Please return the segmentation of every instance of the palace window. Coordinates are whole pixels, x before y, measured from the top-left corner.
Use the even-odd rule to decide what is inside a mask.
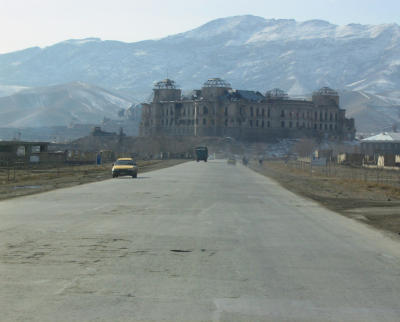
[[[285,128],[285,121],[281,121],[281,127],[284,128]]]
[[[203,125],[206,125],[206,120],[207,119],[203,118]]]

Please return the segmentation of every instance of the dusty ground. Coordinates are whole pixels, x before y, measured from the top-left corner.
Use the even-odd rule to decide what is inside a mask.
[[[15,177],[13,181],[14,174],[12,170],[10,176],[12,180],[8,182],[8,175],[7,171],[0,171],[0,200],[21,196],[67,187],[103,180],[111,178],[111,164],[105,164],[100,166],[94,165],[69,166],[47,169],[42,168],[38,169],[22,170],[16,170]],[[186,162],[186,160],[154,160],[150,161],[138,161],[139,171],[139,178],[141,173],[163,168]]]
[[[277,181],[284,187],[294,192],[311,199],[317,201],[328,208],[344,215],[363,222],[380,229],[391,232],[400,237],[400,188],[391,186],[386,184],[380,184],[349,179],[325,176],[321,174],[310,176],[309,171],[295,168],[287,165],[282,161],[267,161],[261,166],[253,162],[250,166],[252,169]]]
[[[228,165],[225,159],[206,162],[189,162],[170,168],[139,175],[140,180],[126,179],[108,180],[0,202],[0,321],[76,322],[85,321],[294,321],[399,321],[400,267],[400,244],[365,226],[336,214],[281,187],[275,182],[239,165]]]

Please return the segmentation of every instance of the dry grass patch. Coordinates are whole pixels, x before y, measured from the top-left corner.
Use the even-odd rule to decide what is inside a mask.
[[[52,190],[58,188],[69,187],[82,184],[99,181],[111,178],[111,173],[112,163],[100,165],[83,165],[65,166],[45,168],[44,167],[28,169],[15,169],[15,180],[7,180],[7,172],[4,171],[0,172],[0,200],[41,192]],[[146,172],[171,166],[188,161],[186,160],[151,160],[149,161],[138,161],[139,173]]]
[[[360,220],[374,227],[399,234],[400,232],[400,187],[384,183],[367,182],[356,178],[347,178],[330,176],[324,175],[321,171],[311,173],[310,169],[293,168],[281,161],[265,161],[262,167],[254,163],[250,165],[252,169],[277,181],[284,187],[305,197],[315,200],[330,209],[357,220]]]

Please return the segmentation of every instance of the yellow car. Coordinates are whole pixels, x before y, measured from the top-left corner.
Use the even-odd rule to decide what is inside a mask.
[[[234,157],[230,157],[227,161],[228,164],[231,165],[236,165],[236,159]]]
[[[115,177],[127,175],[132,176],[132,178],[137,178],[138,170],[138,168],[136,164],[133,160],[132,158],[120,158],[113,164],[112,171],[112,177],[115,178]]]

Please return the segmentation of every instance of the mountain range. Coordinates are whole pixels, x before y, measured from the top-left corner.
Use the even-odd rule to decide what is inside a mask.
[[[120,111],[124,111],[132,105],[132,101],[130,99],[105,89],[84,83],[78,82],[59,85],[36,88],[24,89],[10,96],[0,97],[0,127],[14,127],[18,128],[29,127],[70,126],[76,124],[99,124],[105,119],[118,119]]]
[[[168,76],[173,79],[184,89],[200,88],[205,80],[211,77],[221,77],[230,82],[234,88],[259,90],[264,93],[268,89],[279,87],[294,95],[305,95],[325,85],[343,91],[343,107],[361,111],[353,114],[360,118],[363,129],[374,128],[363,124],[371,119],[365,116],[378,113],[379,124],[389,124],[399,118],[393,116],[391,107],[399,105],[400,91],[400,26],[396,24],[366,25],[354,24],[340,26],[321,20],[312,20],[303,22],[287,19],[268,19],[247,15],[217,19],[195,29],[160,39],[129,43],[117,41],[105,41],[95,38],[64,41],[45,48],[36,47],[0,55],[0,95],[15,94],[0,99],[0,116],[11,115],[3,109],[13,109],[18,117],[7,125],[21,126],[34,123],[39,124],[49,122],[55,118],[57,124],[76,118],[84,120],[111,117],[119,109],[128,106],[133,97],[139,101],[144,100],[150,95],[153,83]],[[29,91],[38,92],[38,87],[50,87],[50,91],[65,87],[64,83],[75,84],[94,84],[105,89],[114,93],[110,103],[105,103],[99,112],[97,99],[90,103],[87,96],[79,96],[80,103],[67,103],[64,93],[59,95],[64,98],[56,102],[52,99],[43,106],[38,99],[29,98]],[[33,106],[42,106],[40,111],[29,114]],[[14,94],[23,87],[35,87],[35,89],[26,89]],[[58,117],[53,114],[54,109],[61,113]],[[385,108],[385,113],[379,108]]]
[[[36,47],[0,55],[0,85],[45,86],[80,81],[127,92],[141,100],[150,94],[153,82],[165,78],[167,74],[185,89],[199,88],[207,78],[217,76],[231,82],[234,87],[264,91],[276,87],[282,88],[292,94],[308,93],[325,85],[338,89],[364,90],[376,93],[400,89],[400,26],[396,24],[368,25],[352,24],[340,26],[321,20],[313,20],[302,22],[284,19],[268,19],[248,15],[217,19],[193,30],[157,40],[150,40],[133,43],[114,41],[102,41],[96,38],[64,41],[45,48]]]
[[[400,99],[380,95],[376,95],[363,91],[339,91],[341,107],[346,109],[346,115],[355,119],[355,125],[358,133],[366,134],[371,133],[375,133],[384,131],[391,132],[395,126],[399,129],[400,119]]]

